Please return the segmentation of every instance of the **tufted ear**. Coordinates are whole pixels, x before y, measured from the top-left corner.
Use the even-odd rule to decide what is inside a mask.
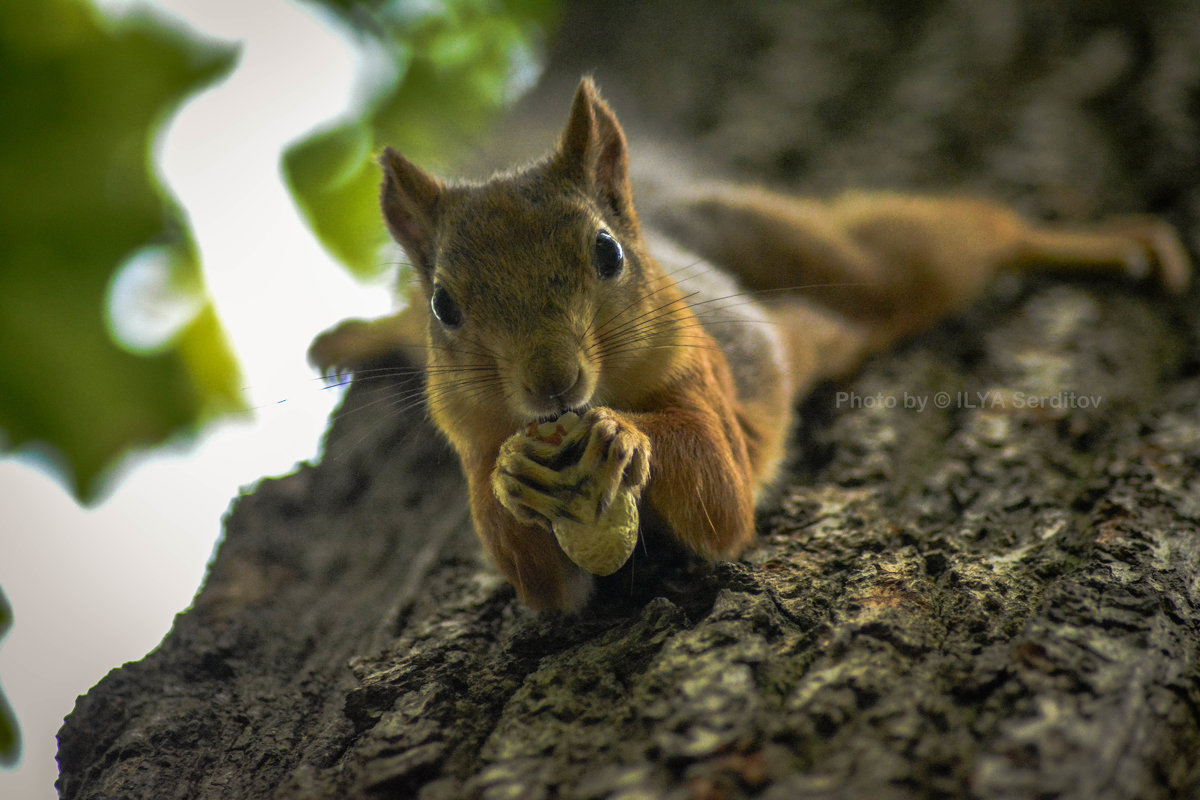
[[[379,161],[384,173],[380,202],[387,227],[394,238],[401,245],[425,279],[432,274],[435,251],[435,234],[439,201],[445,188],[443,183],[410,162],[388,146]]]
[[[619,217],[633,218],[632,190],[629,183],[627,146],[623,131],[613,111],[601,97],[590,77],[584,77],[579,84],[556,156],[559,165],[569,177],[589,190]]]

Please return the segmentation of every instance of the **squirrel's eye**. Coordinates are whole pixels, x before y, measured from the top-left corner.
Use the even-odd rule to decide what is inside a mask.
[[[430,305],[434,315],[445,328],[455,329],[461,326],[463,321],[461,311],[456,303],[450,295],[442,286],[436,285],[433,292]]]
[[[619,243],[608,232],[602,231],[597,234],[595,245],[595,267],[598,277],[603,280],[609,280],[620,274],[624,266],[624,253]]]

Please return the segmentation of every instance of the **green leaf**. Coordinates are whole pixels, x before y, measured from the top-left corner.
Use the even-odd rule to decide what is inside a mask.
[[[333,256],[359,273],[369,275],[376,271],[375,259],[381,242],[376,199],[379,182],[378,171],[370,158],[373,136],[369,126],[363,123],[354,123],[319,133],[289,149],[284,161],[289,185],[304,216],[320,240]]]
[[[437,166],[455,161],[479,143],[489,124],[537,74],[540,47],[557,18],[557,3],[550,0],[446,0],[440,3],[414,3],[401,0],[322,0],[318,3],[355,30],[365,48],[390,60],[376,88],[351,120],[315,134],[289,148],[283,159],[284,173],[304,217],[330,253],[361,277],[376,276],[385,265],[377,255],[387,239],[377,206],[380,174],[373,157],[385,145],[393,146],[418,163]]]
[[[150,18],[138,15],[114,23],[103,18],[87,3],[70,0],[40,0],[35,3],[0,3],[0,108],[7,110],[0,131],[0,206],[5,210],[0,242],[0,446],[35,449],[57,466],[82,502],[96,499],[115,463],[131,448],[152,446],[217,414],[240,407],[238,371],[205,295],[193,245],[178,210],[161,188],[150,163],[154,134],[170,110],[191,92],[226,72],[234,62],[234,51],[200,44]],[[193,313],[162,346],[149,353],[121,343],[106,320],[105,307],[114,274],[131,255],[152,245],[162,253],[172,286],[187,286],[198,299]]]

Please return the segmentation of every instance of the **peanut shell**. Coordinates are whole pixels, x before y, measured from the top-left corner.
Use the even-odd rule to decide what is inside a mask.
[[[628,559],[637,543],[639,522],[637,503],[632,492],[622,488],[616,495],[612,504],[594,524],[577,523],[566,519],[555,520],[552,527],[556,540],[570,559],[581,568],[595,575],[608,575],[618,570]]]
[[[620,568],[632,553],[638,538],[639,517],[636,498],[630,489],[622,488],[617,493],[608,509],[592,523],[580,523],[564,518],[552,521],[552,530],[560,546],[572,561],[587,572],[598,575],[608,575]],[[529,437],[557,448],[580,422],[580,417],[572,412],[567,412],[556,420],[541,423],[531,422],[524,434]]]

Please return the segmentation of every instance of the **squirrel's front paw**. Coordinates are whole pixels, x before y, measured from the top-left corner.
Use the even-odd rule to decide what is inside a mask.
[[[559,443],[550,443],[521,431],[509,437],[501,446],[492,475],[493,492],[499,502],[521,522],[551,529],[553,521],[568,514],[568,506],[575,493],[574,476],[554,467],[555,456],[563,449]]]
[[[637,500],[649,479],[650,444],[648,437],[609,408],[594,408],[581,419],[569,413],[553,423],[531,424],[529,430],[516,433],[502,444],[493,474],[493,490],[499,501],[521,521],[551,527],[559,517],[578,523],[594,523],[611,506],[619,491],[626,490]]]
[[[604,575],[617,570],[629,557],[637,540],[638,524],[637,501],[648,480],[650,447],[648,438],[616,413],[604,408],[591,410],[582,420],[570,412],[554,422],[532,425],[503,442],[492,474],[494,496],[520,521],[550,529],[569,558],[590,573]]]
[[[500,503],[519,520],[527,524],[536,524],[551,530],[555,520],[574,516],[572,509],[582,491],[581,486],[588,478],[577,469],[586,431],[575,414],[570,413],[553,422],[530,424],[527,429],[513,434],[501,446],[492,475],[493,492]]]
[[[375,338],[372,332],[371,323],[365,320],[349,319],[318,335],[311,344],[307,353],[308,362],[324,376],[335,377],[349,373],[361,364],[365,354],[371,351]]]
[[[338,377],[369,367],[402,365],[420,365],[424,348],[419,342],[419,336],[413,328],[411,314],[402,312],[396,315],[370,320],[353,319],[347,320],[317,336],[309,347],[307,360],[324,375]]]
[[[594,478],[600,513],[609,506],[620,488],[630,490],[635,498],[640,496],[649,479],[651,446],[648,437],[617,413],[608,408],[598,407],[586,412],[581,425],[587,432],[586,444],[579,460],[580,469]]]

